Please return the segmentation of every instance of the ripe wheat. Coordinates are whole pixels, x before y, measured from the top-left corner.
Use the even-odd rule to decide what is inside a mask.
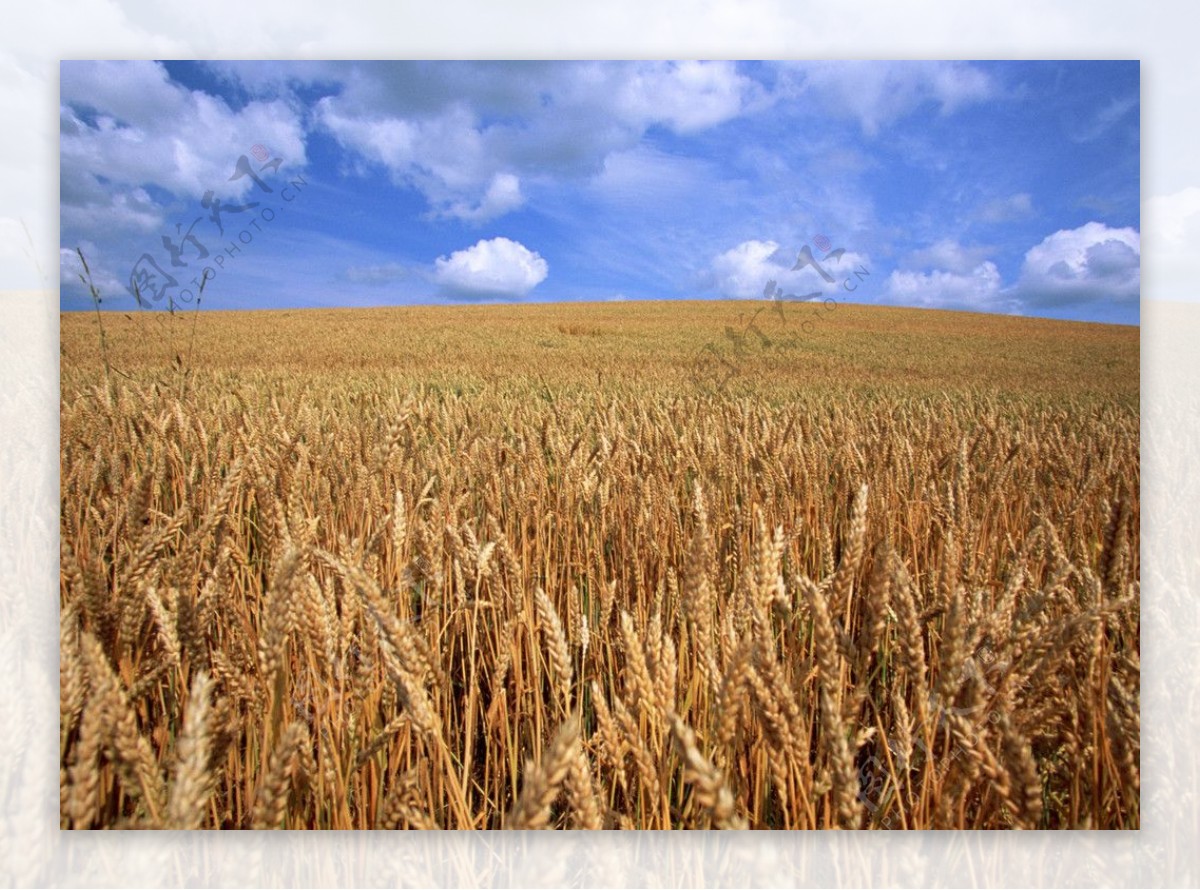
[[[725,391],[703,387],[694,360],[729,312],[716,304],[494,307],[200,316],[196,325],[196,365],[181,388],[134,317],[106,316],[103,356],[90,317],[62,318],[61,821],[64,827],[502,828],[928,828],[1137,828],[1139,824],[1139,482],[1136,330],[843,306],[802,356],[748,353]]]

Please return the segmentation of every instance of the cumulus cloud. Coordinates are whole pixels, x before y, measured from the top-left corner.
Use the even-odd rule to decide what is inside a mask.
[[[198,198],[210,189],[219,197],[240,198],[256,187],[249,176],[230,181],[236,160],[256,143],[265,145],[291,169],[305,166],[305,144],[302,123],[293,108],[284,101],[251,101],[235,112],[220,98],[173,83],[162,64],[151,62],[64,62],[61,67],[61,166],[70,171],[72,192],[64,195],[64,203],[71,204],[76,192],[122,193],[153,185],[179,197]]]
[[[869,261],[865,255],[841,250],[825,255],[820,251],[809,250],[815,264],[804,264],[797,270],[799,251],[783,251],[777,242],[769,240],[747,240],[715,256],[702,277],[702,283],[726,297],[741,299],[769,298],[773,294],[783,293],[785,299],[816,299],[833,293],[854,270],[868,269]],[[818,267],[829,277],[824,277]]]
[[[478,203],[473,204],[467,201],[454,201],[442,215],[459,218],[465,221],[479,223],[501,216],[522,206],[525,200],[521,190],[519,178],[511,173],[497,173],[492,178],[486,192]]]
[[[251,163],[250,172],[258,175],[265,161],[254,156],[253,146],[262,145],[282,161],[277,171],[262,174],[265,180],[306,166],[304,127],[298,111],[288,99],[252,100],[234,109],[223,98],[173,82],[165,66],[157,62],[67,61],[60,64],[61,96],[59,112],[61,243],[71,246],[83,238],[93,243],[87,259],[98,282],[104,278],[104,291],[111,292],[144,250],[154,250],[164,236],[181,240],[197,218],[209,215],[202,202],[207,193],[228,204],[252,203],[260,193],[252,175],[232,178],[242,155]],[[66,297],[80,298],[76,276],[64,275]],[[202,222],[197,238],[213,247]]]
[[[885,294],[887,300],[907,306],[997,312],[1016,311],[1012,301],[1001,296],[1001,278],[998,268],[990,261],[986,261],[967,272],[938,269],[922,272],[907,270],[894,270],[886,281]]]
[[[439,257],[434,264],[434,280],[447,294],[464,298],[478,298],[497,297],[520,298],[527,294],[548,276],[548,264],[538,253],[531,251],[523,245],[504,237],[498,237],[488,240],[481,240],[471,247],[454,252],[448,257]]]
[[[112,188],[98,196],[77,202],[63,202],[60,212],[61,222],[64,228],[86,232],[121,231],[144,233],[154,233],[164,229],[165,221],[163,208],[153,200],[145,189],[139,187],[131,189]]]
[[[86,296],[90,302],[91,296],[84,281],[90,273],[91,284],[95,286],[102,303],[112,306],[128,300],[127,286],[108,270],[103,251],[90,241],[82,241],[78,246],[87,264],[86,271],[76,249],[68,248],[60,248],[60,279],[62,289],[67,292]]]
[[[770,279],[785,274],[787,267],[778,259],[779,245],[773,241],[750,240],[741,243],[715,257],[710,264],[709,275],[711,283],[719,293],[725,296],[743,299],[762,297],[766,282]]]
[[[734,118],[763,98],[763,88],[729,62],[647,62],[613,63],[535,63],[411,64],[383,67],[365,64],[346,73],[340,91],[317,102],[316,119],[347,149],[367,162],[384,166],[394,183],[418,190],[429,203],[433,215],[479,222],[496,218],[523,205],[520,180],[548,173],[586,178],[603,170],[606,157],[635,146],[648,128],[657,125],[680,134],[693,133]],[[238,77],[239,68],[227,68],[230,77]]]
[[[1099,222],[1090,222],[1079,228],[1055,232],[1026,253],[1014,294],[1029,308],[1049,308],[1082,303],[1136,303],[1140,295],[1140,234],[1133,228],[1112,229]]]
[[[223,82],[240,87],[254,97],[286,97],[296,85],[328,84],[335,87],[353,77],[357,63],[350,61],[326,60],[304,60],[300,59],[264,61],[256,60],[215,60],[201,63],[216,77]]]
[[[1017,282],[1005,287],[996,264],[986,259],[967,269],[978,256],[949,240],[909,256],[910,264],[917,259],[929,265],[923,269],[896,269],[888,278],[885,289],[886,300],[904,305],[995,312],[1039,313],[1067,306],[1088,304],[1105,309],[1105,315],[1116,316],[1121,307],[1137,303],[1140,292],[1140,235],[1134,228],[1110,228],[1099,222],[1090,222],[1079,228],[1055,232],[1026,252]]]
[[[347,107],[340,97],[326,97],[317,104],[317,117],[347,150],[384,167],[395,184],[416,189],[424,195],[434,216],[482,223],[518,208],[523,202],[519,176],[504,168],[502,157],[490,151],[476,115],[466,104],[456,104],[431,117],[413,119],[361,114]]]
[[[753,81],[737,73],[734,63],[689,61],[677,63],[654,63],[631,66],[615,92],[613,105],[619,116],[636,126],[642,127],[659,122],[680,133],[693,132],[707,128],[737,116],[742,110],[744,101],[754,90]]]

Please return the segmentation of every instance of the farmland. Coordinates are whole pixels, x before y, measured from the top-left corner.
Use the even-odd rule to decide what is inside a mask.
[[[1137,328],[845,304],[821,313],[748,302],[632,302],[204,313],[64,313],[61,318],[61,826],[71,828],[1139,828],[1139,345]]]

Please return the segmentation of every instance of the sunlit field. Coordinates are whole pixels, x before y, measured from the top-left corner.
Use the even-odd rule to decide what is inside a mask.
[[[66,313],[61,316],[61,826],[68,828],[1139,828],[1139,349],[1138,328],[923,310],[745,301],[521,305],[222,313]]]

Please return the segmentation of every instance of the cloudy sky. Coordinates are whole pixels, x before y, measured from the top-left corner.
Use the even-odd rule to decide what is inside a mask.
[[[91,309],[91,298],[78,279],[80,247],[107,309],[135,309],[134,280],[148,306],[191,305],[207,267],[203,306],[214,309],[454,302],[790,297],[1009,313],[1136,324],[1140,320],[1139,71],[1138,62],[916,62],[652,63],[63,62],[60,101],[62,309]]]

